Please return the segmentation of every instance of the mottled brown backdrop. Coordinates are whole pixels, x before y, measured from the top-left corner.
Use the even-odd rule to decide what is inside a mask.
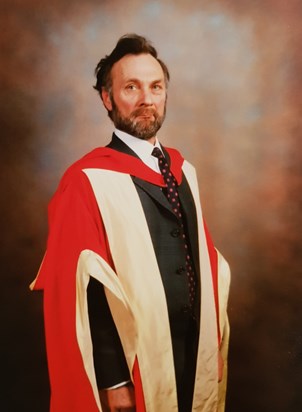
[[[231,264],[233,277],[229,308],[232,327],[227,412],[300,412],[302,408],[302,358],[301,297],[302,293],[301,218],[302,156],[301,148],[302,28],[302,0],[188,0],[184,1],[94,0],[1,0],[1,7],[1,229],[1,315],[2,319],[1,346],[1,411],[47,412],[49,391],[44,344],[41,294],[28,292],[28,285],[35,275],[44,251],[47,229],[46,207],[62,173],[68,165],[90,149],[108,143],[112,127],[96,93],[92,88],[94,68],[99,58],[112,49],[118,37],[127,32],[137,32],[150,38],[170,68],[172,78],[168,102],[168,117],[160,135],[162,142],[178,147],[197,168],[204,210],[216,244]]]

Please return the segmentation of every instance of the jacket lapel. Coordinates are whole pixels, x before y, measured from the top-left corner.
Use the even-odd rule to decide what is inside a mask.
[[[171,205],[163,192],[161,187],[152,184],[148,182],[136,177],[132,177],[134,184],[138,186],[151,196],[154,200],[162,206],[166,208],[168,211],[176,217],[173,212],[172,209]]]
[[[133,176],[132,175],[132,179],[134,183],[146,192],[158,203],[162,206],[166,208],[169,212],[175,216],[173,212],[170,204],[168,200],[164,194],[161,187],[155,185],[137,177]],[[113,134],[111,142],[107,146],[107,147],[135,157],[139,158],[135,152],[114,134]],[[163,149],[164,153],[168,160],[168,163],[170,163],[170,158],[167,152]]]
[[[107,147],[129,155],[131,155],[137,158],[139,158],[135,152],[127,145],[121,140],[113,133],[111,142],[105,147]]]

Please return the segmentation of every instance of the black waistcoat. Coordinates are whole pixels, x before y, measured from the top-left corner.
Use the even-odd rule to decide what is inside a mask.
[[[136,177],[131,177],[134,183],[141,201],[151,237],[163,283],[166,297],[172,336],[181,336],[187,328],[188,320],[192,315],[189,305],[188,283],[186,271],[186,253],[179,223],[171,208],[171,206],[165,195],[160,187]],[[183,213],[186,233],[189,240],[197,280],[196,303],[193,316],[198,319],[199,297],[200,296],[198,246],[197,225],[196,210],[192,195],[187,180],[183,174],[182,182],[178,187],[179,197]],[[108,147],[136,157],[137,156],[130,148],[114,135]],[[163,148],[164,153],[169,163],[170,161],[168,154]]]

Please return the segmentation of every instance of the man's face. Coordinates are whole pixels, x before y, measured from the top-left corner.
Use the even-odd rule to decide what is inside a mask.
[[[111,94],[103,89],[102,95],[105,106],[111,113],[111,117],[115,125],[115,127],[132,135],[140,139],[154,141],[156,133],[160,128],[164,120],[166,107],[166,100],[167,94],[165,80],[163,71],[158,61],[149,54],[131,55],[130,54],[125,56],[113,65],[111,72],[112,86]]]

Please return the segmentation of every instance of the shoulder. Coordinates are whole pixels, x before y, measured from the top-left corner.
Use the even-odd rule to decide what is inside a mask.
[[[178,150],[174,148],[164,146],[163,148],[169,155],[172,160],[177,160],[182,159],[182,160],[184,159],[182,155],[179,150]]]
[[[110,156],[111,150],[106,147],[100,147],[91,151],[83,156],[68,167],[62,177],[59,186],[61,189],[69,184],[86,179],[85,176],[87,176],[83,172],[84,169],[95,168],[107,168],[110,161]]]
[[[196,174],[195,173],[195,168],[186,160],[184,158],[180,152],[176,149],[167,147],[164,147],[164,149],[168,154],[170,158],[170,166],[171,170],[179,184],[182,180],[183,171],[184,172],[186,176],[188,172],[192,175]]]
[[[106,154],[106,148],[101,147],[93,150],[82,157],[69,166],[61,178],[58,186],[53,196],[52,197],[49,205],[50,209],[55,209],[62,203],[75,202],[80,199],[86,203],[91,201],[94,198],[92,189],[86,174],[84,172],[85,169],[99,167],[102,163],[102,159]]]
[[[91,151],[83,156],[68,167],[63,176],[63,178],[65,178],[71,175],[76,174],[86,168],[99,167],[100,167],[100,164],[108,151],[109,150],[105,147],[100,147]]]
[[[63,174],[55,191],[51,199],[50,204],[53,204],[63,197],[72,196],[85,188],[87,189],[89,187],[86,175],[83,171],[84,168],[93,163],[93,159],[101,155],[103,148],[97,148],[86,154],[76,161],[69,166]]]

